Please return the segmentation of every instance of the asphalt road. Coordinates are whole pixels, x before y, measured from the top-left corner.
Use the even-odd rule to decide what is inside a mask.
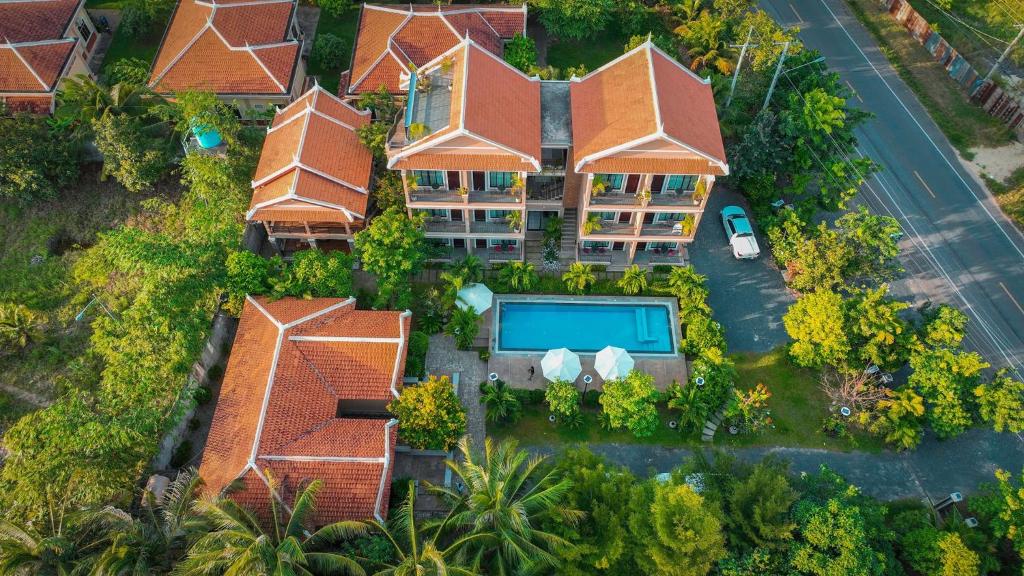
[[[971,317],[965,346],[982,354],[994,366],[1011,366],[1020,378],[1024,370],[1024,236],[1004,216],[983,186],[960,164],[954,150],[882,54],[873,38],[859,23],[843,1],[834,0],[761,0],[761,6],[781,24],[801,28],[800,37],[806,46],[820,51],[829,65],[855,91],[855,105],[876,115],[858,130],[859,152],[881,164],[882,171],[870,179],[858,197],[875,212],[894,216],[904,228],[901,260],[908,273],[891,287],[895,296],[918,304],[928,301],[955,304]]]
[[[741,195],[719,185],[714,188],[689,253],[694,269],[705,276],[709,294],[709,301],[715,320],[724,326],[729,352],[767,352],[788,341],[781,319],[795,298],[787,291],[781,273],[774,264],[765,239],[756,223],[755,228],[762,253],[760,258],[752,261],[741,261],[734,258],[725,235],[719,214],[725,205],[741,205],[751,215],[747,202]]]

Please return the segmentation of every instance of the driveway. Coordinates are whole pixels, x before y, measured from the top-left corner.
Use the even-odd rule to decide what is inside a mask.
[[[724,206],[732,204],[743,206],[750,217],[751,213],[743,196],[718,184],[712,191],[694,241],[689,250],[690,261],[696,270],[707,277],[707,286],[710,291],[709,303],[714,312],[714,318],[724,326],[729,349],[733,352],[763,352],[771,350],[788,341],[781,319],[794,299],[786,289],[781,274],[768,252],[766,240],[758,229],[758,242],[762,252],[761,257],[753,261],[739,261],[734,258],[726,241],[719,214]]]

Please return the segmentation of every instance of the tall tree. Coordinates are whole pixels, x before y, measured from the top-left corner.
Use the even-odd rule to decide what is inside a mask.
[[[799,525],[801,540],[793,549],[792,566],[802,573],[817,576],[875,576],[884,573],[884,564],[868,542],[864,519],[858,507],[845,503],[838,499],[830,499],[823,506],[805,501],[798,506],[796,515]]]
[[[373,219],[369,226],[355,235],[355,244],[357,252],[362,261],[364,269],[376,276],[378,287],[378,295],[374,305],[379,307],[404,308],[411,304],[411,293],[410,286],[411,276],[419,272],[426,258],[424,235],[421,226],[421,219],[409,217],[397,207],[391,207],[382,214]]]
[[[638,561],[645,573],[675,576],[704,576],[718,561],[726,556],[725,539],[716,507],[706,501],[687,484],[657,483],[654,487],[652,505],[643,520],[635,519],[631,526],[646,525],[642,540],[643,544]]]
[[[614,429],[627,428],[638,438],[652,435],[659,424],[658,414],[655,404],[658,397],[653,376],[633,369],[627,376],[605,382],[599,401],[602,407],[602,413],[607,420],[609,426]]]
[[[978,405],[980,415],[983,420],[991,423],[996,432],[1009,431],[1015,433],[1024,430],[1024,383],[1009,376],[1009,371],[1004,369],[998,372],[989,383],[980,385],[974,388],[974,395]]]
[[[838,294],[828,291],[821,291],[803,295],[792,305],[783,318],[783,322],[787,332],[794,341],[790,346],[790,355],[799,366],[820,367],[826,365],[845,367],[850,351],[850,345],[844,328],[843,300]]]
[[[972,422],[972,416],[968,405],[969,395],[978,383],[981,371],[990,366],[976,353],[942,347],[937,348],[925,348],[914,352],[909,359],[913,371],[908,380],[908,384],[924,398],[927,404],[927,418],[933,430],[941,437],[950,437],[962,433]]]
[[[776,547],[786,545],[793,537],[793,531],[797,525],[791,520],[790,509],[799,496],[788,482],[785,468],[777,463],[762,461],[755,466],[749,476],[736,484],[728,498],[728,511],[727,520],[730,538],[734,543],[749,547]]]
[[[592,37],[603,31],[610,22],[615,4],[614,0],[530,0],[530,5],[534,8],[539,9],[541,22],[549,33],[559,38],[570,40],[579,40]]]
[[[876,365],[890,369],[895,369],[902,365],[905,361],[913,341],[913,334],[907,322],[900,317],[900,313],[910,306],[905,303],[887,298],[888,286],[884,284],[875,289],[865,289],[856,293],[848,304],[846,313],[849,318],[852,346],[863,363]]]
[[[544,469],[545,457],[531,456],[512,440],[495,444],[486,438],[482,453],[472,452],[468,437],[459,441],[461,461],[446,461],[447,465],[465,487],[463,491],[437,486],[431,488],[454,508],[448,524],[457,533],[481,537],[466,546],[473,565],[493,574],[535,573],[559,566],[559,550],[571,549],[573,544],[554,533],[545,531],[542,526],[545,519],[551,518],[574,525],[582,519],[582,513],[566,505],[564,499],[570,488],[570,482],[562,477],[558,468]]]

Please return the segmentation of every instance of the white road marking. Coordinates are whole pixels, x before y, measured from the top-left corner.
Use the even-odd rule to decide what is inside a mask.
[[[925,181],[918,172],[917,170],[912,171],[922,185],[928,192],[932,197],[934,199],[938,199],[934,193]]]
[[[1021,313],[1024,316],[1024,309],[1021,305],[1008,289],[1003,282],[999,282],[999,285],[1007,295]]]

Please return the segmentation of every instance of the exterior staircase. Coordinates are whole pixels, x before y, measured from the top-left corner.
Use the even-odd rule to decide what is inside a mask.
[[[562,228],[562,233],[559,258],[563,261],[574,261],[576,253],[578,218],[576,208],[568,208],[564,210]]]

